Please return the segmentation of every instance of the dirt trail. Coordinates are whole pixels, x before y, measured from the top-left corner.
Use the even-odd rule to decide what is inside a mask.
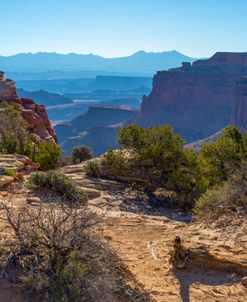
[[[61,170],[76,181],[78,185],[88,192],[92,209],[99,211],[107,211],[103,233],[106,241],[116,250],[117,254],[139,283],[143,285],[144,289],[151,294],[150,302],[233,302],[247,302],[247,291],[240,283],[242,276],[234,274],[190,266],[185,270],[173,270],[168,262],[173,240],[177,234],[183,238],[185,246],[193,244],[202,245],[215,255],[223,258],[247,262],[246,248],[247,244],[247,223],[239,223],[237,219],[230,225],[224,228],[220,228],[213,224],[208,226],[204,224],[189,224],[181,221],[184,217],[174,216],[171,212],[163,211],[161,216],[155,216],[156,211],[142,201],[138,202],[138,192],[130,191],[127,185],[113,181],[93,179],[87,179],[80,165],[67,167]],[[25,203],[27,194],[26,190],[22,190],[14,197],[16,205]],[[1,229],[0,243],[9,237],[9,230]],[[19,301],[16,295],[14,299],[8,297],[8,301]],[[0,196],[5,197],[3,191]]]
[[[247,245],[247,224],[236,224],[224,229],[212,225],[211,227],[204,224],[188,224],[172,219],[172,213],[164,212],[162,217],[141,214],[146,209],[140,209],[135,199],[125,195],[126,187],[113,181],[87,179],[82,171],[81,166],[67,168],[63,171],[77,182],[83,189],[89,188],[99,192],[89,202],[94,206],[111,206],[105,221],[104,235],[109,244],[116,250],[118,255],[140,283],[144,286],[145,290],[151,293],[152,301],[159,302],[200,302],[221,302],[241,302],[247,301],[247,290],[240,285],[241,276],[234,274],[190,266],[185,270],[173,271],[168,262],[173,240],[176,235],[180,235],[189,246],[194,243],[205,246],[214,255],[228,259],[247,261],[246,249]],[[127,203],[132,203],[132,207],[123,207]],[[133,214],[128,211],[137,212]]]

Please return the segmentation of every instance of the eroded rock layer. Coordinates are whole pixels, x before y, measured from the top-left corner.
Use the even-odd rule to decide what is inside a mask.
[[[149,126],[163,124],[171,124],[177,132],[183,136],[188,143],[208,136],[216,132],[230,123],[233,119],[235,107],[235,90],[236,84],[243,76],[247,75],[247,53],[217,53],[208,60],[199,60],[192,64],[183,62],[182,67],[160,72],[155,75],[153,82],[153,88],[151,94],[143,97],[140,116],[137,122],[142,126]],[[242,109],[238,109],[239,114]],[[243,118],[246,118],[246,114],[244,114]]]
[[[17,94],[15,83],[14,81],[5,78],[3,72],[0,72],[0,103],[4,102],[12,102],[18,104],[20,107],[21,113],[23,118],[27,121],[28,125],[28,130],[33,132],[42,140],[47,140],[57,141],[55,133],[51,126],[45,107],[41,105],[36,104],[32,99],[28,98],[19,98]]]

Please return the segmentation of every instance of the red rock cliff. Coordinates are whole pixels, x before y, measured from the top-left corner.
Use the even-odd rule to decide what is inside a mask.
[[[144,96],[141,107],[141,113],[137,123],[143,126],[147,126],[163,124],[170,124],[174,127],[175,131],[181,134],[185,139],[188,142],[207,137],[230,123],[234,111],[235,103],[235,84],[242,76],[247,75],[247,53],[217,53],[208,60],[199,60],[190,65],[190,63],[183,63],[182,67],[160,72],[156,74],[153,80],[153,88],[151,93],[148,97]]]
[[[6,101],[15,103],[19,104],[22,116],[26,120],[28,124],[28,129],[36,134],[42,140],[47,140],[45,141],[51,140],[56,142],[57,140],[55,133],[51,126],[51,124],[48,118],[46,110],[44,106],[36,104],[32,99],[26,98],[19,98],[17,94],[15,83],[14,81],[5,78],[3,72],[0,72],[0,102]]]

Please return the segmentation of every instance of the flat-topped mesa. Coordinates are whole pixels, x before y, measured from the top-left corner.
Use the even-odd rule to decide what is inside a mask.
[[[34,132],[41,140],[48,141],[52,141],[56,142],[57,140],[56,135],[54,131],[51,126],[45,107],[41,105],[36,104],[32,99],[26,98],[19,98],[16,89],[15,82],[11,80],[4,77],[4,72],[0,72],[0,103],[5,102],[10,102],[18,104],[20,107],[21,113],[23,118],[27,121],[28,125],[28,130]]]
[[[191,64],[184,62],[180,68],[175,68],[168,71],[160,71],[154,76],[152,93],[148,96],[144,96],[141,106],[141,112],[137,122],[140,125],[145,127],[164,124],[168,124],[172,125],[175,131],[183,136],[186,141],[190,142],[207,137],[223,128],[231,122],[235,106],[235,90],[236,82],[240,80],[243,76],[247,76],[247,53],[218,53],[206,60],[199,60]]]
[[[241,66],[246,65],[247,67],[247,52],[240,53],[228,52],[216,52],[212,57],[207,60],[199,60],[194,62],[193,65],[194,66],[206,66],[225,65],[239,65]]]

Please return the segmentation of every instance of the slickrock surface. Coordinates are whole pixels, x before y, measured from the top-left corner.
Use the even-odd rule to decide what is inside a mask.
[[[42,140],[50,140],[57,141],[55,133],[48,118],[46,110],[44,106],[36,104],[32,99],[28,98],[19,98],[17,94],[15,83],[14,81],[5,78],[3,72],[0,72],[0,103],[5,101],[6,102],[10,102],[18,104],[20,107],[21,113],[23,118],[27,121],[28,125],[28,130],[33,131]]]
[[[12,184],[16,181],[23,181],[25,173],[27,174],[38,169],[38,165],[32,162],[28,157],[20,155],[8,155],[0,154],[0,189],[1,189],[8,186]],[[14,175],[16,176],[8,176],[4,171],[9,170],[16,174]]]

